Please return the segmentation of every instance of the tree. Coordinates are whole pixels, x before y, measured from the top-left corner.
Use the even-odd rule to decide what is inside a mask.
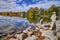
[[[56,12],[57,19],[59,19],[60,10],[60,6],[52,5],[48,10],[50,15],[51,13],[51,16],[53,12]]]
[[[57,10],[55,5],[52,5],[48,10],[49,14],[53,14],[51,13],[56,12],[56,10]]]
[[[54,11],[55,13],[56,11],[56,15],[59,16],[60,14],[60,7],[58,5],[58,7],[54,5],[52,5],[52,6],[48,8],[48,10],[43,9],[45,8],[40,8],[40,15],[39,13],[38,9],[39,10],[37,7],[33,8],[32,7],[26,12],[27,16],[27,19],[31,22],[32,22],[36,23],[38,18],[42,19],[40,18],[42,18],[44,22],[50,22],[52,20],[50,18]]]
[[[36,7],[32,10],[34,10],[32,15],[33,17],[32,18],[34,23],[36,23],[38,18],[38,8]]]
[[[31,23],[32,21],[32,20],[33,8],[31,7],[27,12],[27,18]]]
[[[40,12],[42,16],[43,15],[45,14],[45,9],[44,8],[40,8]]]
[[[38,12],[38,8],[37,7],[35,8],[30,8],[27,12],[27,19],[31,22],[32,22],[36,23],[37,21],[38,16],[37,18]]]
[[[26,16],[26,12],[22,12],[23,14],[23,18],[27,17]]]

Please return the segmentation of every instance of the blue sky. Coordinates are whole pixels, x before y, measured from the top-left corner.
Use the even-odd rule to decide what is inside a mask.
[[[37,3],[40,2],[40,4],[41,4],[52,1],[54,2],[55,1],[60,1],[60,0],[17,0],[16,3],[17,4],[18,4],[22,6],[24,6],[21,4],[25,4],[24,3],[28,6],[28,5],[32,5]]]
[[[0,0],[0,12],[3,11],[7,11],[8,12],[12,11],[16,12],[20,11],[23,12],[21,11],[26,11],[30,9],[32,6],[33,8],[36,7],[41,8],[42,6],[45,10],[47,8],[48,9],[51,5],[55,4],[56,6],[60,6],[60,0]]]
[[[45,1],[41,0],[35,0],[37,1],[33,0],[20,0],[22,1],[17,0],[16,4],[18,4],[24,6],[22,4],[26,3],[27,6],[30,5],[38,3],[40,1],[42,1],[42,3]]]

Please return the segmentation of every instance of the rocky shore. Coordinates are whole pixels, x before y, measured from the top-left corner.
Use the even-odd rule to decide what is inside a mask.
[[[59,27],[60,29],[60,25],[59,21],[56,21],[56,31],[55,32],[52,30],[50,28],[47,24],[45,28],[45,25],[44,27],[41,25],[36,25],[36,28],[32,28],[31,26],[27,28],[27,29],[22,31],[20,30],[15,31],[13,30],[9,30],[8,34],[7,35],[5,34],[4,33],[3,38],[1,35],[0,37],[2,37],[2,39],[0,40],[60,40],[60,33],[59,29],[60,31]],[[57,24],[58,24],[58,25],[57,26]],[[54,28],[53,27],[53,29],[54,29]]]

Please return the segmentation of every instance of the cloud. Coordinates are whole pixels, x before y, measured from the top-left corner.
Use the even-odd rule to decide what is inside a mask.
[[[42,1],[44,0],[32,0],[33,2]]]
[[[52,4],[54,4],[58,6],[60,6],[60,1],[50,1],[44,0],[43,1],[39,0],[41,1],[38,0],[39,1],[39,2],[38,2],[34,4],[30,4],[26,5],[28,4],[22,0],[19,0],[20,3],[22,1],[23,4],[22,5],[20,4],[21,5],[16,4],[16,1],[18,0],[0,0],[0,12],[7,11],[7,12],[11,12],[11,11],[15,12],[22,11],[20,12],[24,11],[28,11],[27,10],[31,8],[29,7],[36,7],[41,8],[41,7],[45,8],[49,8]],[[32,1],[34,1],[34,2],[37,1],[37,0],[35,0],[35,1],[34,0]]]
[[[23,0],[18,0],[16,1],[21,2]]]
[[[26,8],[26,4],[24,2],[23,6],[20,6],[16,5],[16,0],[0,0],[0,12],[4,12],[2,11],[7,12],[13,12],[11,11],[16,12],[21,11],[21,12],[26,10],[25,6]]]
[[[7,11],[8,10],[8,11],[14,10],[14,8],[16,8],[16,5],[14,4],[15,2],[11,0],[8,1],[8,0],[0,0],[0,11]],[[13,9],[12,9],[13,8]]]
[[[33,5],[28,5],[31,7],[36,7],[41,8],[41,7],[45,8],[49,8],[51,5],[56,4],[54,5],[60,6],[60,5],[59,5],[60,1],[56,2],[58,1],[48,1],[46,2],[41,4],[39,1],[38,3]]]
[[[46,1],[46,2],[41,4],[41,1],[35,4],[30,5],[26,7],[25,5],[25,9],[27,10],[31,8],[31,7],[35,8],[34,7],[42,8],[41,7],[45,9],[50,7],[51,5],[55,4],[56,6],[60,6],[60,1],[56,2],[58,1]]]
[[[50,1],[60,1],[60,0],[47,0]]]
[[[55,4],[56,6],[60,6],[60,1],[46,1],[46,2],[41,4],[41,1],[37,3],[32,5],[29,5],[28,8],[32,7],[36,7],[41,8],[41,7],[45,9],[50,7],[51,5]]]
[[[0,0],[0,11],[10,11],[16,9],[16,6],[15,1],[9,0]]]

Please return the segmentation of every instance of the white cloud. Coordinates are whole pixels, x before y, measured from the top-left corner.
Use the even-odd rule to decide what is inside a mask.
[[[60,6],[60,1],[56,2],[58,1],[46,1],[46,2],[41,4],[41,2],[36,3],[38,4],[29,5],[26,9],[27,10],[32,7],[34,8],[35,7],[41,8],[41,7],[45,9],[45,8],[49,8],[50,6],[54,4],[58,6]]]
[[[21,2],[23,0],[18,0],[18,2]]]
[[[36,7],[41,8],[41,7],[45,8],[49,8],[50,6],[54,4],[58,6],[60,6],[59,3],[60,5],[60,1],[56,2],[58,1],[46,1],[46,2],[41,4],[41,2],[39,2],[36,4],[27,6],[30,8],[31,7]]]
[[[13,0],[0,0],[0,12],[5,11],[9,11],[7,12],[13,11],[17,11],[15,12],[19,11],[23,11],[23,7],[19,6],[16,5],[15,0],[11,1]]]
[[[40,0],[31,0],[34,2],[38,1]]]
[[[41,7],[45,8],[49,8],[52,4],[57,4],[55,5],[60,6],[60,1],[47,1],[45,0],[45,3],[41,3],[42,1],[39,2],[35,4],[30,5],[26,6],[28,5],[25,3],[22,4],[23,6],[16,5],[16,0],[0,0],[0,12],[3,11],[9,11],[7,12],[14,11],[16,12],[21,11],[26,11],[31,7],[36,7],[41,8]],[[20,1],[21,1],[22,0],[20,0]]]

